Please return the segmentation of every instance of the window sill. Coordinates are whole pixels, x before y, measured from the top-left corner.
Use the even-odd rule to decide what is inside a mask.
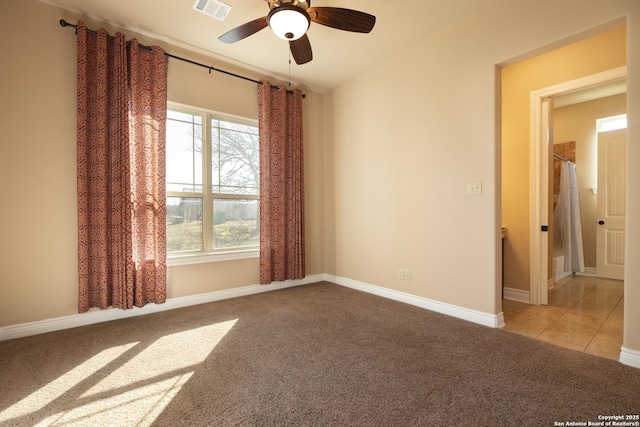
[[[188,255],[180,255],[172,256],[167,258],[167,267],[206,263],[228,261],[255,258],[259,258],[259,249],[252,249],[250,250],[241,250],[229,252]]]

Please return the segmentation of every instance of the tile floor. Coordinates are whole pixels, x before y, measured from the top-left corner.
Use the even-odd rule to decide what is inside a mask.
[[[571,349],[618,361],[623,339],[623,281],[604,279],[591,276],[573,275],[557,281],[554,289],[549,292],[549,306],[537,306],[509,300],[503,300],[503,311],[506,325],[504,330],[513,332]]]

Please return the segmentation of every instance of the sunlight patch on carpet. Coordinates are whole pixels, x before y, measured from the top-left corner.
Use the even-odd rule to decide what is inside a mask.
[[[237,319],[164,336],[151,343],[141,341],[107,349],[0,413],[0,422],[20,418],[35,421],[34,426],[108,425],[116,422],[121,425],[149,426],[180,391],[201,364],[236,323]],[[58,408],[67,408],[54,414],[46,412],[47,404],[55,400]]]
[[[0,413],[0,421],[4,421],[26,415],[40,408],[45,404],[58,398],[66,393],[93,374],[98,371],[133,347],[139,343],[135,342],[104,350],[48,384],[23,399]]]
[[[186,374],[173,377],[118,394],[112,394],[105,398],[93,401],[60,414],[54,414],[37,425],[44,426],[106,426],[111,425],[144,426],[150,426],[193,374],[191,372]]]

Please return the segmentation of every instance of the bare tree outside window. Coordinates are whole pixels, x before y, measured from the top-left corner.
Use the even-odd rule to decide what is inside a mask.
[[[212,181],[214,193],[243,194],[258,194],[259,182],[259,161],[258,130],[254,127],[228,122],[212,120],[212,170],[214,174]],[[214,124],[219,124],[215,128]]]

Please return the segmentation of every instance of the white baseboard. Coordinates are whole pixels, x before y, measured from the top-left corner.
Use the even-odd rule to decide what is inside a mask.
[[[628,349],[622,346],[619,361],[620,363],[636,368],[640,369],[640,351]]]
[[[326,280],[337,284],[430,310],[494,328],[500,328],[504,326],[503,313],[493,315],[381,287],[345,278],[322,274],[318,274],[299,280],[292,280],[281,282],[275,282],[269,285],[255,285],[189,296],[168,299],[164,304],[148,304],[141,308],[135,307],[130,310],[111,309],[103,310],[93,310],[85,313],[66,316],[4,327],[0,328],[0,341],[30,336],[50,332],[143,315],[249,295],[313,283]]]
[[[570,272],[561,272],[557,274],[556,274],[554,278],[552,279],[548,279],[551,281],[558,281],[563,279],[563,278],[571,276],[573,274]]]
[[[340,285],[386,298],[416,306],[429,310],[493,328],[502,328],[504,325],[504,320],[503,313],[495,314],[491,314],[469,309],[462,307],[390,289],[342,277],[330,275],[326,275],[326,280]]]
[[[189,296],[168,299],[164,304],[148,304],[141,308],[135,307],[130,310],[111,309],[103,310],[93,310],[88,312],[5,327],[0,328],[0,341],[18,338],[66,329],[137,316],[222,300],[250,295],[297,286],[318,282],[325,280],[325,274],[308,276],[301,280],[289,280],[282,282],[277,282],[267,285],[255,285]]]
[[[470,309],[354,280],[327,274],[318,274],[299,280],[290,280],[282,282],[275,282],[269,285],[255,285],[183,297],[169,299],[163,304],[149,304],[141,308],[134,307],[130,310],[111,309],[94,311],[10,326],[0,328],[0,341],[18,338],[109,321],[137,316],[239,297],[246,296],[324,281],[329,281],[350,288],[408,304],[482,325],[493,328],[504,328],[504,317],[502,312],[495,315]],[[619,362],[632,367],[640,369],[640,351],[630,349],[622,347]],[[529,303],[529,292],[516,289],[504,288],[504,298]]]
[[[504,287],[503,290],[503,298],[509,300],[517,301],[529,304],[531,303],[530,296],[530,291],[523,290]]]

